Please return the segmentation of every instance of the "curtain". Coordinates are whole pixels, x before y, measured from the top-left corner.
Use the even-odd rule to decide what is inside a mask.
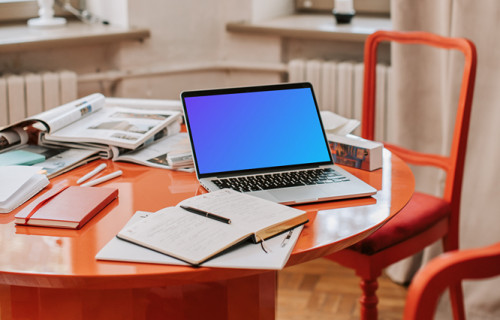
[[[500,0],[392,0],[391,11],[394,29],[404,31],[428,31],[445,36],[466,37],[476,44],[478,55],[478,64],[464,176],[460,226],[460,248],[473,248],[487,245],[500,241],[500,47]],[[437,49],[427,50],[400,45],[391,47],[394,91],[392,103],[394,107],[388,116],[391,124],[388,130],[389,140],[423,151],[442,151],[448,148],[451,138],[463,61],[460,54]],[[500,278],[483,281],[465,282],[464,289],[468,319],[500,319]],[[437,243],[416,256],[389,267],[386,272],[394,280],[401,283],[408,282],[418,267],[441,252],[441,243]],[[442,173],[424,169],[415,171],[417,190],[440,194],[444,182]],[[439,305],[436,319],[451,319],[447,292]]]

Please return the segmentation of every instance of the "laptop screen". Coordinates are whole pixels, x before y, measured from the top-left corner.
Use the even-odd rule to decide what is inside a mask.
[[[190,135],[195,163],[200,176],[221,173],[309,164],[331,164],[331,157],[312,89],[308,83],[256,87],[184,92],[182,96],[186,121]]]

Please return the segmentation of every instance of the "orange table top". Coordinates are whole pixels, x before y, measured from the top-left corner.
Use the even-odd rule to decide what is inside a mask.
[[[179,172],[142,166],[128,163],[98,160],[62,175],[51,180],[51,186],[65,180],[71,185],[76,185],[76,180],[102,161],[109,166],[96,177],[121,169],[123,175],[99,186],[119,187],[119,198],[114,201],[79,230],[25,226],[15,226],[13,217],[24,205],[10,213],[0,215],[0,284],[54,288],[128,288],[216,281],[264,272],[263,270],[251,270],[157,265],[153,264],[97,261],[94,255],[114,237],[136,211],[156,211],[162,208],[175,205],[182,200],[206,191],[199,184],[194,173]],[[316,204],[301,205],[296,207],[307,211],[310,221],[303,230],[287,264],[291,265],[311,260],[345,248],[369,235],[405,206],[413,194],[415,182],[410,169],[403,161],[384,150],[384,169],[369,172],[345,167],[352,173],[379,190],[375,196],[366,198],[333,201]]]

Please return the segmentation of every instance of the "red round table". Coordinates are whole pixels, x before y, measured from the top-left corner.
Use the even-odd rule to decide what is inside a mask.
[[[277,284],[277,271],[156,265],[151,264],[99,261],[95,259],[96,253],[112,239],[137,210],[155,212],[167,206],[172,206],[186,198],[205,192],[197,181],[194,173],[179,172],[105,160],[100,160],[71,171],[51,180],[51,186],[65,180],[76,186],[76,180],[102,161],[109,165],[100,175],[121,169],[124,175],[101,185],[119,187],[119,197],[79,230],[21,226],[14,225],[14,216],[20,208],[10,213],[0,215],[0,319],[172,319],[275,319]],[[380,191],[372,197],[296,206],[307,211],[310,221],[305,226],[288,261],[287,266],[313,260],[347,247],[369,235],[402,209],[412,196],[414,189],[414,177],[409,168],[403,161],[384,150],[384,168],[371,172],[345,168]]]

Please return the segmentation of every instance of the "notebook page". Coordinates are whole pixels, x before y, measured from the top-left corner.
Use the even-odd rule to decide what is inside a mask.
[[[124,228],[118,235],[121,238],[128,240],[155,250],[184,260],[195,264],[202,261],[208,257],[240,239],[248,237],[242,230],[232,224],[227,224],[192,213],[177,207],[167,207],[145,218],[129,227]]]
[[[302,215],[304,211],[245,194],[240,193],[229,189],[224,189],[184,200],[178,205],[186,205],[222,216],[231,219],[232,225],[235,225],[252,233],[256,232],[264,228],[293,218]]]

